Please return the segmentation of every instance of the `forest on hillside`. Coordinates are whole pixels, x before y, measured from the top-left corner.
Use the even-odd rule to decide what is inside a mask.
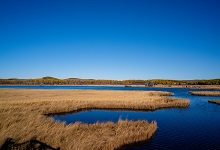
[[[44,78],[32,79],[18,79],[14,78],[10,79],[0,79],[0,85],[145,85],[146,83],[153,82],[155,86],[156,85],[188,85],[220,85],[220,79],[204,80],[163,80],[159,79],[149,80],[105,80],[85,79],[72,78],[64,79],[60,79],[52,77],[42,77]]]

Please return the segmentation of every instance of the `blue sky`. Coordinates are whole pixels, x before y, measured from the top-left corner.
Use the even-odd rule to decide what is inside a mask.
[[[39,78],[45,76],[51,76],[61,78],[77,77],[79,78],[112,79],[122,80],[127,79],[211,79],[220,77],[220,4],[220,0],[123,0],[74,0],[63,1],[57,0],[20,0],[0,0],[0,78]]]

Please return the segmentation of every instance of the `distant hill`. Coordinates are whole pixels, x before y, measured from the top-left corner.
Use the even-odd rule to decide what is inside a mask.
[[[58,78],[50,77],[51,76],[47,76],[42,78],[43,79],[54,79],[58,80]]]

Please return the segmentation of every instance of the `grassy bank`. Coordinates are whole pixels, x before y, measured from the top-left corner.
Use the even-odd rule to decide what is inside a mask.
[[[157,130],[157,122],[148,123],[147,121],[123,121],[121,120],[117,123],[107,122],[109,123],[98,123],[91,125],[78,123],[67,125],[63,122],[54,121],[51,117],[48,120],[44,114],[49,114],[76,111],[82,109],[120,109],[143,110],[154,110],[162,108],[179,107],[188,107],[191,103],[187,100],[163,97],[169,95],[173,95],[172,93],[164,92],[139,92],[95,91],[80,91],[36,90],[0,90],[0,146],[9,137],[16,139],[20,142],[26,141],[32,138],[35,138],[54,147],[61,147],[61,149],[113,149],[118,148],[123,145],[150,139]]]
[[[214,91],[197,91],[195,92],[188,92],[192,95],[203,96],[220,96],[220,92]]]
[[[209,100],[208,102],[220,105],[220,100]]]

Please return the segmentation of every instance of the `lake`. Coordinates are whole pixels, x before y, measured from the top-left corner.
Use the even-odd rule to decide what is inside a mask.
[[[158,91],[164,91],[173,92],[175,96],[173,97],[181,98],[190,99],[191,103],[190,108],[179,108],[163,109],[151,112],[135,111],[119,111],[97,110],[89,110],[81,112],[74,114],[69,114],[61,116],[54,116],[55,120],[65,121],[68,125],[75,122],[81,122],[91,124],[97,122],[103,122],[110,121],[117,122],[119,118],[123,119],[134,120],[147,120],[150,122],[155,120],[158,124],[158,130],[156,134],[152,140],[132,145],[127,149],[155,149],[159,150],[170,149],[210,149],[215,150],[220,149],[220,105],[208,103],[208,100],[220,99],[220,97],[209,97],[193,96],[187,93],[190,91],[196,91],[191,89],[160,88],[150,88],[130,87],[88,86],[0,86],[0,88],[33,89],[58,90],[124,90],[151,91],[149,90]]]

